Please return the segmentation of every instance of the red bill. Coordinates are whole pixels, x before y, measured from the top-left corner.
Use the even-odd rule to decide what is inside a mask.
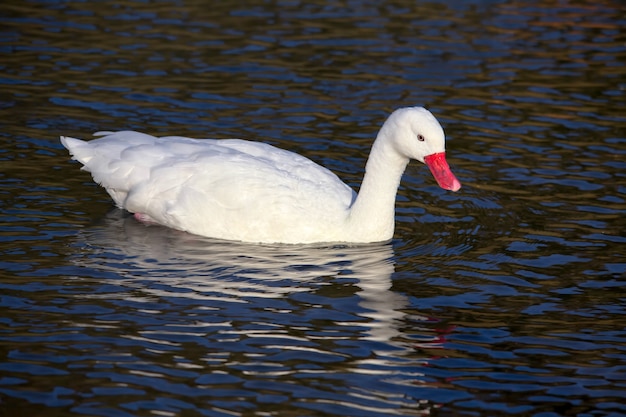
[[[424,158],[424,162],[428,167],[440,187],[447,190],[458,191],[462,186],[450,169],[445,157],[445,152],[430,154]]]

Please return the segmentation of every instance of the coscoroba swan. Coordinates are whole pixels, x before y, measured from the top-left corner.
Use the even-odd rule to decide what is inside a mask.
[[[141,222],[159,224],[195,234],[222,239],[262,243],[373,242],[390,240],[393,236],[396,193],[403,173],[410,159],[425,162],[441,188],[456,191],[462,186],[450,170],[445,158],[445,139],[443,130],[434,116],[423,107],[401,108],[391,114],[378,133],[366,165],[366,171],[358,195],[329,170],[300,155],[263,143],[235,139],[213,140],[198,140],[181,137],[154,137],[146,134],[130,131],[96,133],[100,138],[89,142],[63,136],[60,141],[110,195],[118,207],[128,210]]]

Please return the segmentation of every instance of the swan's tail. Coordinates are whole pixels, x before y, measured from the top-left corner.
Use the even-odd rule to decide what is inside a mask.
[[[86,166],[93,156],[93,150],[89,143],[85,141],[78,139],[70,137],[61,136],[60,140],[64,147],[67,149],[74,159]]]
[[[119,165],[116,169],[116,161],[118,166],[119,164],[119,155],[109,155],[101,149],[94,141],[90,142],[70,137],[61,136],[60,140],[64,147],[67,148],[73,159],[83,164],[82,170],[90,172],[94,180],[99,184],[103,186],[113,199],[118,207],[123,207],[123,203],[127,197],[128,183],[124,175],[130,168],[121,166],[123,173],[120,173]]]

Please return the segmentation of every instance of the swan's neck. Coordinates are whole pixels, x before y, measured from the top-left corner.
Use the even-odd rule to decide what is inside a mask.
[[[364,178],[357,197],[351,207],[348,220],[350,232],[357,240],[368,241],[384,241],[392,238],[395,224],[395,204],[397,191],[403,174],[410,159],[398,153],[382,131],[374,143],[366,165]]]

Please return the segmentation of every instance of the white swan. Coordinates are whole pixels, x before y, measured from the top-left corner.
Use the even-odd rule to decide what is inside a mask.
[[[199,140],[181,137],[154,137],[146,134],[130,131],[96,133],[100,138],[89,142],[63,136],[60,141],[110,195],[118,207],[128,210],[140,221],[159,224],[195,234],[222,239],[261,243],[372,242],[385,241],[393,238],[395,199],[401,177],[410,159],[425,162],[442,189],[456,191],[462,186],[451,171],[445,159],[445,139],[443,130],[433,115],[423,107],[401,108],[391,114],[378,133],[366,165],[366,172],[358,195],[329,170],[300,155],[262,143],[235,139],[217,140]]]

